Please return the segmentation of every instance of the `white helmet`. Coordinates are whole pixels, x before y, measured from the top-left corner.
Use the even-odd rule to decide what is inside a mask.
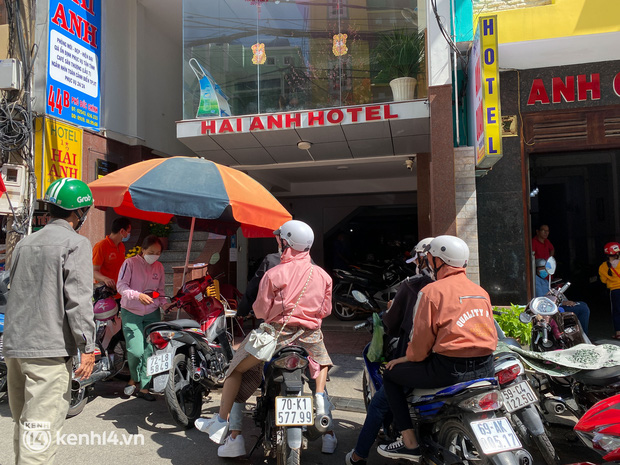
[[[283,224],[278,230],[274,231],[274,235],[279,235],[282,240],[283,240],[293,249],[301,252],[310,250],[314,240],[314,235],[311,227],[302,221],[294,220],[290,220]]]
[[[414,248],[411,253],[412,258],[408,259],[405,263],[412,263],[416,258],[418,254],[425,256],[428,251],[430,244],[434,238],[432,237],[428,237],[419,241]]]
[[[447,265],[455,267],[463,268],[467,266],[469,255],[469,249],[466,243],[461,239],[457,237],[448,235],[441,235],[432,240],[429,252],[433,257],[437,257],[444,261]]]

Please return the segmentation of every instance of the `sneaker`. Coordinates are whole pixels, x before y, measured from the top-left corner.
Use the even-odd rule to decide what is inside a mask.
[[[337,439],[334,432],[326,433],[322,436],[322,453],[329,454],[333,454],[337,446]]]
[[[348,453],[346,454],[345,459],[345,464],[348,465],[366,465],[366,460],[362,459],[355,461],[353,458],[354,449],[353,449]]]
[[[224,457],[233,458],[242,456],[246,455],[245,445],[243,436],[240,434],[235,438],[233,440],[232,436],[228,436],[225,441],[223,445],[218,448],[218,457]]]
[[[126,385],[123,391],[126,396],[130,396],[134,394],[137,388],[136,385],[132,385],[128,384],[129,385]]]
[[[326,393],[324,394],[315,394],[316,416],[330,415],[334,407]]]
[[[385,457],[392,458],[400,459],[400,458],[409,460],[417,462],[421,457],[421,452],[419,446],[414,449],[410,449],[406,447],[401,439],[398,440],[388,445],[380,445],[377,450],[379,454]]]
[[[208,434],[210,439],[214,442],[218,444],[223,444],[228,431],[228,422],[220,420],[218,414],[209,419],[201,418],[196,419],[194,423],[196,428],[200,431]]]

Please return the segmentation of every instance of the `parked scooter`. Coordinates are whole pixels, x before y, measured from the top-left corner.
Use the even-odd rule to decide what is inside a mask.
[[[499,383],[503,399],[503,410],[522,441],[529,446],[536,446],[547,465],[554,465],[559,463],[559,458],[548,435],[540,408],[539,399],[528,381],[524,367],[519,359],[511,350],[506,351],[496,351],[494,359],[495,376]],[[496,321],[495,324],[499,341],[505,344],[520,347],[517,341],[506,336]]]
[[[567,409],[579,418],[582,414],[597,402],[619,393],[620,389],[620,366],[589,370],[582,370],[570,376],[555,377],[545,373],[535,372],[530,377],[530,383],[538,392],[539,398],[544,399],[543,407],[546,412],[552,411],[556,414],[561,414]],[[553,290],[548,296],[534,298],[519,316],[520,321],[525,324],[532,322],[532,340],[530,350],[537,352],[545,352],[562,348],[569,348],[581,343],[590,343],[589,339],[585,336],[575,315],[571,313],[559,313],[557,302],[562,302],[563,294],[571,283],[567,283],[560,290]],[[575,401],[576,408],[566,401],[571,398]],[[545,396],[550,393],[552,397]]]
[[[381,272],[366,270],[352,267],[348,270],[335,269],[333,272],[337,278],[332,293],[334,315],[341,320],[353,320],[361,314],[366,314],[370,312],[379,312],[387,309],[387,304],[395,295],[401,282],[412,272],[403,260],[391,260]],[[354,298],[353,291],[360,291],[366,295],[369,305],[363,306]]]
[[[299,465],[301,461],[301,450],[307,448],[307,442],[315,440],[331,429],[332,420],[329,415],[315,415],[313,384],[310,380],[308,353],[304,348],[294,345],[289,345],[276,352],[269,363],[265,365],[263,382],[260,395],[257,399],[256,409],[253,415],[256,425],[260,427],[261,433],[250,454],[251,455],[262,442],[265,456],[276,459],[278,465]],[[305,387],[311,387],[307,392]]]
[[[102,285],[95,288],[94,293],[94,315],[96,326],[95,353],[95,362],[91,376],[84,380],[73,378],[71,384],[71,395],[70,406],[67,414],[68,418],[80,414],[88,401],[88,394],[96,382],[110,379],[120,374],[127,368],[126,361],[126,352],[124,336],[122,330],[118,304],[112,297],[116,291]],[[81,353],[73,358],[73,372],[79,368]],[[123,374],[127,379],[127,373]]]
[[[597,403],[584,414],[575,426],[574,429],[578,434],[583,443],[594,450],[601,455],[606,462],[620,463],[620,395],[615,395]],[[587,465],[585,464],[571,464],[574,465]]]
[[[145,328],[149,343],[153,345],[153,355],[147,359],[147,375],[152,377],[153,390],[159,393],[164,392],[166,404],[176,424],[188,429],[194,427],[194,420],[200,416],[202,410],[203,394],[222,385],[226,371],[234,354],[226,330],[225,309],[220,301],[208,295],[208,288],[214,283],[210,275],[204,277],[188,281],[171,300],[179,311],[184,310],[192,319],[181,319],[152,323]]]
[[[511,425],[511,418],[503,412],[501,385],[496,378],[485,378],[456,384],[452,386],[433,389],[414,389],[408,398],[411,416],[416,419],[417,427],[416,435],[422,448],[424,460],[431,464],[458,464],[474,462],[498,464],[531,465],[533,460],[529,452],[522,448],[519,438]],[[370,362],[367,357],[370,344],[363,351],[364,364],[363,389],[364,401],[367,407],[370,400],[383,383],[383,364],[376,362]],[[356,291],[355,296],[361,304],[366,304],[366,297]],[[355,329],[373,327],[368,321],[355,326]],[[508,371],[515,372],[509,367],[505,367]]]

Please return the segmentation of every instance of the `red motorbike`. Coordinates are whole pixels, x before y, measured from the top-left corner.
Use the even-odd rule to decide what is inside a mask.
[[[620,463],[620,394],[608,398],[598,402],[583,415],[574,428],[580,438],[586,445],[602,455],[606,463]],[[582,462],[570,465],[595,465],[589,462]]]
[[[233,356],[233,351],[226,330],[225,309],[221,302],[208,294],[208,288],[214,283],[210,275],[187,282],[171,300],[175,307],[186,312],[191,318],[152,323],[144,329],[154,354],[147,359],[147,374],[152,377],[153,391],[164,393],[166,404],[175,422],[186,429],[194,426],[194,420],[201,415],[203,395],[212,389],[221,386],[227,369]]]

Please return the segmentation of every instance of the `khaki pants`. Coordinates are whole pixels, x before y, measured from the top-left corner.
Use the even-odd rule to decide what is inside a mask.
[[[9,403],[15,425],[14,430],[15,465],[52,464],[57,450],[56,438],[61,429],[69,407],[72,365],[71,359],[59,358],[7,358]]]

